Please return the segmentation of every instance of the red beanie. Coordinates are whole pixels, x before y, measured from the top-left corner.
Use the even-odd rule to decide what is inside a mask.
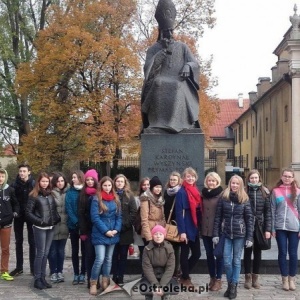
[[[97,183],[98,181],[98,174],[96,170],[95,169],[91,169],[87,171],[84,176],[85,180],[87,177],[92,177]]]
[[[159,232],[163,234],[165,237],[166,235],[166,230],[163,226],[159,225],[156,225],[156,227],[155,225],[151,231],[151,233],[152,237],[155,233]]]

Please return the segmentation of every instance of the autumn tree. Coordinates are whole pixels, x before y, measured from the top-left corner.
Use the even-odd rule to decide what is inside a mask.
[[[16,92],[15,77],[21,63],[31,60],[35,54],[34,40],[39,30],[42,30],[45,26],[45,11],[52,1],[46,0],[34,1],[4,0],[0,0],[0,25],[1,27],[0,36],[0,124],[1,133],[6,143],[10,144],[13,148],[15,153],[17,152],[16,146],[16,140],[24,135],[29,133],[30,129],[30,99],[27,94],[20,95]]]
[[[93,159],[103,161],[110,161],[114,156],[118,156],[121,142],[126,143],[138,135],[140,120],[136,107],[139,103],[140,79],[140,65],[135,52],[136,42],[131,35],[132,17],[136,8],[135,1],[129,0],[107,1],[84,1],[75,0],[65,1],[65,5],[53,6],[48,12],[48,18],[49,26],[40,32],[36,41],[37,59],[31,63],[23,64],[18,72],[19,95],[28,94],[32,98],[33,130],[23,140],[22,153],[22,159],[34,158],[33,168],[51,168],[61,169],[68,161],[78,159]]]

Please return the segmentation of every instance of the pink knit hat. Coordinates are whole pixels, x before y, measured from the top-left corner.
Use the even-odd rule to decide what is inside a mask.
[[[155,225],[151,231],[151,233],[152,237],[155,233],[159,232],[163,234],[165,237],[166,235],[166,230],[163,226],[159,225],[156,225],[156,227]]]
[[[98,174],[96,170],[95,169],[91,169],[87,171],[84,176],[85,180],[87,177],[91,177],[95,179],[94,180],[98,182]]]

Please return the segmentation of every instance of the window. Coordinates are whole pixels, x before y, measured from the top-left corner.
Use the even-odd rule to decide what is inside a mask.
[[[266,117],[266,121],[265,125],[266,131],[268,131],[269,123],[268,117],[267,119]]]
[[[239,127],[239,138],[240,136],[239,141],[242,142],[243,140],[243,125],[242,123]]]
[[[246,140],[248,140],[248,119],[246,122]]]
[[[284,121],[287,122],[288,120],[288,108],[287,104],[284,108]]]
[[[238,140],[237,142],[237,129],[235,129],[234,132],[234,144],[237,144]]]
[[[252,136],[254,139],[255,135],[255,127],[253,125],[252,130]]]
[[[227,149],[227,159],[234,159],[234,149]]]
[[[209,152],[209,159],[216,159],[216,149],[210,149]]]

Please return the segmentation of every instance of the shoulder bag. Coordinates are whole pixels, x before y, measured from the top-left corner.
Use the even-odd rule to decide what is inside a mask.
[[[169,215],[166,226],[166,235],[165,239],[171,242],[181,242],[180,239],[180,235],[179,235],[176,221],[174,220],[171,221],[171,218],[175,203],[175,197],[169,214]]]

